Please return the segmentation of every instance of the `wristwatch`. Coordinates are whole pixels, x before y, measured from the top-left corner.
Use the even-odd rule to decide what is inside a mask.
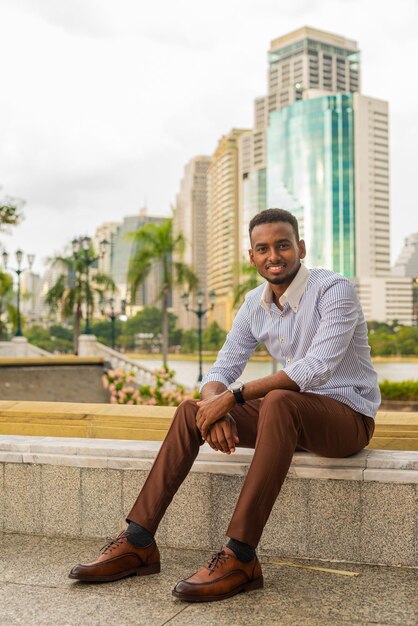
[[[245,404],[245,400],[243,396],[244,383],[242,381],[238,380],[229,385],[227,389],[232,393],[233,393],[235,400],[238,404]]]

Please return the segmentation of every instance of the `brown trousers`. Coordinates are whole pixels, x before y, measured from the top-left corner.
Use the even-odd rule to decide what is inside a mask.
[[[273,390],[262,400],[249,401],[243,405],[236,405],[230,412],[236,422],[240,447],[255,448],[254,454],[226,535],[256,547],[289,468],[295,450],[309,451],[325,457],[346,457],[359,451],[367,445],[374,431],[374,420],[355,411],[346,405],[322,395],[283,390]],[[135,522],[154,534],[167,508],[179,487],[188,474],[203,442],[195,421],[197,406],[195,401],[186,400],[178,407],[169,430],[142,489],[127,519]]]

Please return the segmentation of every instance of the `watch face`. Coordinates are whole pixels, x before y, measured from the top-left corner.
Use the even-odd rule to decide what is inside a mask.
[[[241,390],[243,386],[243,383],[240,381],[236,381],[230,385],[229,388],[232,392]]]

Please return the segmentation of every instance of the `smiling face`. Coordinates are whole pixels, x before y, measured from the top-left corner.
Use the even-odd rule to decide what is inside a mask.
[[[270,283],[274,292],[281,295],[290,284],[300,268],[300,260],[307,256],[304,240],[297,241],[295,232],[291,224],[283,221],[259,224],[253,228],[251,235],[251,247],[249,254],[251,264],[257,269],[258,273]]]

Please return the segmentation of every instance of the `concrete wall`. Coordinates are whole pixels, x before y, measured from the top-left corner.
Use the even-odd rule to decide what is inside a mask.
[[[306,453],[296,453],[288,476],[268,522],[260,546],[261,553],[274,555],[390,565],[418,566],[417,520],[418,516],[418,453],[366,450],[348,459],[326,459]],[[124,520],[145,480],[161,443],[152,442],[27,437],[0,435],[0,531],[75,537],[104,537],[117,534],[124,526]],[[158,531],[157,539],[161,545],[190,548],[219,548],[248,468],[253,451],[241,449],[229,458],[204,446],[190,474],[175,497]]]
[[[0,400],[21,400],[63,402],[96,403],[109,403],[109,392],[103,388],[101,378],[103,371],[103,360],[99,359],[87,363],[77,360],[72,363],[50,359],[23,359],[2,359],[0,363]]]

